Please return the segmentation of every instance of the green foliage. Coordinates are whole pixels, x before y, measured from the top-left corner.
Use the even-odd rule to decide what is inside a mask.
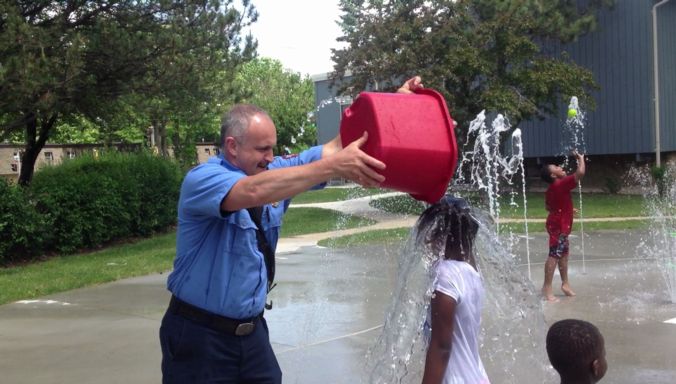
[[[616,194],[619,193],[622,188],[622,184],[620,180],[616,177],[606,177],[605,180],[605,189],[608,193],[612,194]]]
[[[67,144],[94,144],[103,142],[102,137],[97,126],[81,115],[71,115],[56,126],[55,131],[51,137],[50,143]]]
[[[244,102],[255,104],[267,111],[274,122],[277,129],[277,154],[295,153],[307,148],[316,142],[316,125],[309,119],[314,109],[314,86],[312,80],[306,76],[285,70],[280,62],[272,59],[263,58],[254,60],[243,65],[237,76],[236,85],[244,94]]]
[[[338,91],[360,90],[376,83],[383,89],[395,89],[403,79],[415,75],[422,75],[425,86],[440,91],[444,96],[461,133],[458,137],[464,137],[470,121],[483,109],[506,114],[513,126],[524,120],[558,114],[561,100],[568,100],[571,95],[578,95],[582,104],[591,109],[594,105],[590,92],[597,88],[590,71],[576,65],[558,48],[595,28],[598,10],[613,4],[613,0],[594,0],[583,2],[563,0],[504,0],[382,1],[341,0],[341,26],[344,36],[338,40],[347,43],[346,48],[332,51],[336,64],[335,78],[342,78],[350,71],[352,79]]]
[[[148,126],[154,125],[163,139],[168,120],[192,121],[214,111],[203,106],[220,95],[237,94],[230,87],[236,68],[255,54],[256,43],[250,35],[242,38],[242,29],[248,27],[258,16],[250,1],[238,2],[232,0],[210,1],[199,0],[78,2],[36,1],[0,1],[0,141],[22,131],[26,145],[19,184],[27,185],[32,177],[35,160],[40,150],[52,135],[59,121],[74,116],[82,116],[97,125],[106,143],[131,133],[116,134],[122,127],[137,126],[142,138]]]
[[[668,189],[668,185],[669,181],[667,175],[668,175],[667,171],[667,167],[663,166],[652,166],[651,169],[651,174],[654,180],[657,187],[659,197],[664,197]]]
[[[65,253],[84,248],[95,248],[111,241],[134,236],[145,236],[173,224],[176,217],[176,204],[182,175],[177,164],[149,154],[125,154],[110,152],[96,157],[83,157],[68,161],[58,166],[44,168],[37,172],[30,189],[37,203],[37,209],[45,218],[49,229],[46,241],[46,249]]]
[[[8,183],[4,178],[0,178],[0,222],[0,266],[34,256],[41,251],[44,239],[43,235],[47,229],[44,218],[36,210],[35,203],[29,199],[23,188]]]

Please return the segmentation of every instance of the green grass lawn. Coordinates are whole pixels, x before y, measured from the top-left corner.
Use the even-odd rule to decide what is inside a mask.
[[[113,246],[100,251],[63,256],[50,257],[45,261],[7,268],[0,268],[0,304],[23,299],[29,299],[64,291],[108,282],[123,278],[163,272],[171,270],[175,252],[175,232],[159,235],[152,238],[140,240],[133,243]]]

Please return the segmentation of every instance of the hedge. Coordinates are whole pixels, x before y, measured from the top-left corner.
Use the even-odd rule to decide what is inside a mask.
[[[66,161],[56,166],[47,167],[36,172],[28,189],[4,184],[12,197],[10,203],[3,201],[0,225],[13,221],[17,223],[0,229],[0,261],[5,263],[17,260],[25,260],[40,254],[55,252],[63,254],[85,249],[98,248],[113,241],[148,235],[173,225],[176,219],[176,206],[183,173],[176,162],[146,153],[132,153],[106,152],[96,157],[86,156]]]

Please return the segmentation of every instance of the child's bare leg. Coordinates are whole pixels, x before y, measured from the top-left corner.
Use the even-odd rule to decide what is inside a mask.
[[[557,300],[553,293],[552,286],[553,277],[554,273],[557,263],[557,259],[550,256],[547,260],[545,264],[545,274],[544,281],[542,289],[542,294],[546,301],[555,301]]]
[[[566,296],[576,296],[575,292],[571,288],[568,279],[568,255],[561,257],[558,261],[559,270],[562,282],[561,288],[563,292]]]

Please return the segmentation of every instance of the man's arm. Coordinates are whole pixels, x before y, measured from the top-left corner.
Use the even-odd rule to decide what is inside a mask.
[[[441,384],[450,358],[452,346],[452,339],[456,302],[453,298],[436,290],[431,300],[431,315],[432,327],[431,338],[426,357],[424,373],[422,383],[425,384]]]
[[[385,164],[363,152],[360,148],[366,141],[368,137],[366,133],[360,138],[345,148],[330,156],[308,164],[265,171],[255,175],[245,177],[237,181],[221,204],[221,209],[230,212],[290,198],[316,185],[335,177],[342,177],[356,182],[366,187],[376,187],[384,181],[384,177],[376,171],[385,169]]]
[[[578,182],[584,177],[586,170],[584,155],[577,152],[573,152],[577,160],[577,168],[575,174],[575,181]]]
[[[342,149],[342,143],[341,138],[339,133],[335,138],[325,144],[324,145],[322,151],[322,158],[329,156],[336,153]],[[407,80],[397,91],[397,93],[412,93],[416,90],[424,88],[419,76],[415,76]]]

